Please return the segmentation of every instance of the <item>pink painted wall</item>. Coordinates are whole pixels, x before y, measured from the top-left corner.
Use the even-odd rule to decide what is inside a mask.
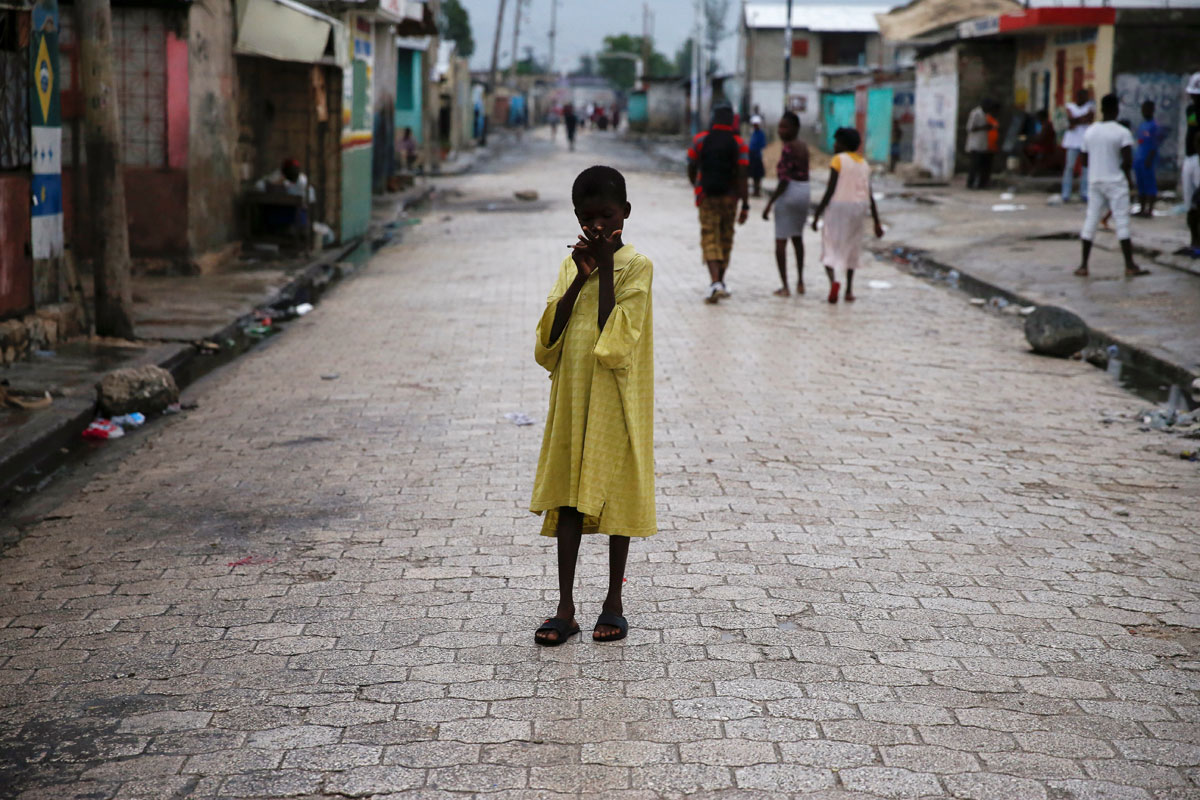
[[[172,169],[186,169],[188,165],[189,105],[189,84],[188,80],[189,60],[188,43],[186,39],[181,39],[173,32],[168,32],[166,39],[166,84],[167,166]]]
[[[26,311],[32,306],[32,265],[27,251],[31,238],[30,201],[30,179],[28,174],[9,173],[0,175],[0,253],[0,318],[8,314]]]

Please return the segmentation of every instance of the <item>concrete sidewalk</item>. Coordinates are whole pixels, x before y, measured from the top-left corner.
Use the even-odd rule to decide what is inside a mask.
[[[0,409],[0,511],[11,503],[15,495],[42,484],[47,466],[60,462],[66,450],[79,445],[79,435],[94,417],[96,406],[95,386],[110,370],[154,364],[172,372],[181,387],[208,371],[242,354],[257,342],[243,331],[252,324],[256,309],[287,300],[287,304],[317,301],[325,288],[368,259],[371,246],[361,238],[308,257],[266,259],[248,253],[237,268],[215,274],[188,276],[137,276],[133,282],[133,315],[138,341],[115,341],[80,338],[26,361],[14,363],[0,373],[17,395],[40,396],[47,391],[54,398],[51,407],[35,410]],[[425,182],[404,192],[377,198],[369,241],[388,233],[402,211],[428,197],[434,187]]]
[[[1153,274],[1132,280],[1125,278],[1115,234],[1100,232],[1091,259],[1091,276],[1084,280],[1071,275],[1080,258],[1079,232],[1085,209],[1080,203],[1052,207],[1043,193],[1008,193],[1002,176],[992,190],[968,191],[956,184],[950,187],[903,187],[889,176],[877,180],[875,189],[890,198],[882,210],[889,226],[886,246],[901,246],[925,251],[931,259],[1034,303],[1059,305],[1078,313],[1095,331],[1174,366],[1193,377],[1200,375],[1200,278],[1200,263],[1173,253],[1188,242],[1183,217],[1171,216],[1132,221],[1132,235],[1138,261]]]

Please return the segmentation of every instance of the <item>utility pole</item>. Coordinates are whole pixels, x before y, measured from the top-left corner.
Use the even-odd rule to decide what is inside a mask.
[[[515,0],[514,5],[514,24],[512,42],[511,61],[509,71],[508,83],[515,89],[517,71],[519,34],[522,12],[523,0]]]
[[[96,220],[94,227],[96,260],[94,266],[96,329],[97,335],[124,338],[133,338],[131,272],[121,151],[122,140],[117,91],[112,60],[113,47],[112,16],[109,0],[78,0],[76,7],[79,28],[81,81],[85,108],[86,169],[89,191],[89,203]]]
[[[691,130],[693,136],[701,131],[700,100],[701,96],[700,85],[702,78],[702,71],[700,63],[700,39],[702,32],[701,21],[701,0],[694,0],[694,19],[692,41],[692,65],[691,98],[692,121]]]
[[[792,20],[793,0],[787,0],[787,13],[784,48],[784,66],[783,99],[784,110],[790,110],[790,94],[791,60],[793,49],[793,37]]]
[[[651,59],[651,24],[650,22],[651,14],[648,3],[643,2],[643,9],[642,61],[643,67],[642,86],[639,88],[646,89],[645,78],[646,74],[650,71]]]
[[[425,99],[423,103],[424,150],[423,163],[426,176],[436,172],[440,162],[440,148],[439,125],[441,101],[438,77],[436,73],[441,34],[435,30],[426,51]],[[428,0],[430,10],[434,19],[438,19],[440,11],[440,0]]]
[[[557,74],[555,67],[555,51],[556,29],[556,11],[559,0],[550,0],[551,4],[549,40],[549,59],[548,68],[551,74]]]
[[[490,125],[491,116],[494,106],[494,98],[499,78],[498,67],[498,56],[506,4],[506,0],[500,0],[498,9],[489,76],[489,81],[485,95],[484,122],[484,132],[481,143],[486,146],[486,140]]]

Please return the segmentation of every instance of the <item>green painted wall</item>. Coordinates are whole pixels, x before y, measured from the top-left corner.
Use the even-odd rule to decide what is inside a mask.
[[[400,48],[397,54],[397,83],[395,113],[395,126],[398,140],[401,136],[405,127],[411,127],[417,143],[423,143],[422,106],[423,87],[422,82],[422,74],[423,52]]]
[[[343,151],[342,156],[343,184],[341,226],[341,241],[346,242],[367,232],[371,215],[372,148],[368,146]]]

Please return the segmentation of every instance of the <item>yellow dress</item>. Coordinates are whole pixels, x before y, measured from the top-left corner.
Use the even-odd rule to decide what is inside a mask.
[[[599,276],[595,273],[588,277],[577,298],[566,328],[555,343],[548,342],[559,301],[578,273],[572,257],[565,258],[536,330],[535,360],[550,372],[551,388],[548,414],[530,508],[533,513],[545,514],[541,535],[555,536],[560,507],[576,507],[584,516],[583,532],[646,538],[656,532],[653,451],[653,387],[652,262],[627,244],[614,254],[614,291],[616,304],[602,332],[598,330]]]

